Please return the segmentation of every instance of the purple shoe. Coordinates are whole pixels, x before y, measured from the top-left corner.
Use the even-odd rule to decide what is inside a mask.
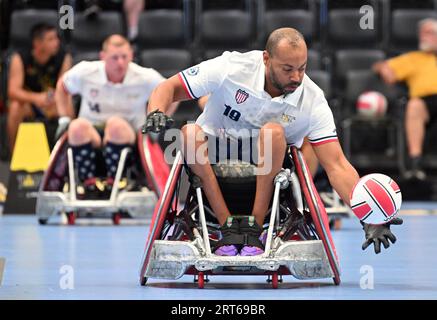
[[[240,253],[241,256],[255,256],[264,253],[264,245],[262,239],[263,228],[256,223],[254,216],[249,216],[243,218],[240,222],[240,232],[244,237],[244,242],[245,244],[241,250]]]
[[[235,256],[238,254],[238,250],[236,246],[234,245],[225,245],[221,246],[215,250],[214,254],[220,256]]]
[[[253,256],[260,255],[264,253],[264,250],[260,248],[254,246],[250,246],[246,245],[241,249],[240,254],[242,256]]]
[[[222,238],[216,243],[217,249],[213,252],[217,255],[222,256],[236,256],[238,253],[238,248],[232,243],[238,243],[237,239],[239,230],[239,222],[237,219],[233,219],[233,217],[228,217],[225,223],[221,227],[220,225],[220,230]]]

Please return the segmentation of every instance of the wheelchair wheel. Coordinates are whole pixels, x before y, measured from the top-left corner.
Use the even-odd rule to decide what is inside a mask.
[[[204,287],[205,281],[205,277],[203,272],[199,272],[198,274],[198,278],[197,280],[198,284],[198,288],[201,289],[205,288]]]
[[[63,186],[62,180],[63,176],[62,173],[67,175],[67,161],[66,152],[68,145],[67,140],[67,133],[63,133],[65,134],[59,139],[51,152],[47,169],[44,173],[40,186],[40,191],[61,191]]]
[[[145,286],[147,282],[148,278],[147,277],[143,277],[140,282],[141,287],[142,286]]]
[[[171,170],[163,192],[162,193],[156,205],[150,226],[150,227],[143,256],[142,265],[140,272],[140,283],[142,283],[146,272],[149,259],[153,246],[154,241],[158,239],[161,235],[167,216],[170,211],[172,204],[176,202],[174,198],[182,169],[182,155],[179,151]]]
[[[331,218],[329,222],[329,226],[331,230],[340,230],[342,226],[342,222],[340,218]]]
[[[164,191],[166,182],[170,173],[170,170],[165,160],[163,152],[158,142],[153,142],[148,135],[144,135],[139,131],[137,135],[137,145],[140,157],[141,165],[144,171],[149,188],[153,190],[156,194],[158,198],[162,195],[163,191]]]
[[[76,213],[74,212],[67,212],[67,224],[70,225],[75,225],[76,217]]]
[[[322,201],[316,189],[304,159],[302,153],[294,147],[292,149],[292,155],[296,168],[297,173],[306,204],[308,206],[315,229],[320,240],[322,240],[323,245],[328,258],[331,269],[334,275],[333,280],[335,285],[339,285],[341,281],[340,278],[340,271],[338,263],[338,258],[331,234],[329,224],[329,219]]]
[[[112,219],[114,225],[120,225],[121,219],[121,213],[119,212],[117,212],[113,214]]]
[[[48,219],[44,218],[39,218],[38,221],[40,225],[46,225],[48,221]]]
[[[272,274],[272,278],[271,280],[272,284],[272,288],[275,289],[279,288],[278,287],[279,279],[278,273],[276,272]]]

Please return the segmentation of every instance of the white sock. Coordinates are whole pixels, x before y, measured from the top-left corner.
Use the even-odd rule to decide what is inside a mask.
[[[138,34],[138,26],[133,26],[129,28],[128,35],[129,39],[132,40],[136,38]]]

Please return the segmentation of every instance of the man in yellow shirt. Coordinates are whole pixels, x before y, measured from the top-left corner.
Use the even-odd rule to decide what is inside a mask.
[[[407,106],[405,122],[408,150],[411,161],[411,169],[407,173],[408,178],[414,177],[422,180],[426,178],[425,172],[421,169],[421,162],[425,132],[426,126],[437,119],[437,20],[433,19],[426,19],[419,22],[419,50],[403,54],[397,57],[381,62],[376,63],[373,67],[374,71],[379,74],[386,83],[391,84],[400,81],[405,81],[409,89],[409,100]]]

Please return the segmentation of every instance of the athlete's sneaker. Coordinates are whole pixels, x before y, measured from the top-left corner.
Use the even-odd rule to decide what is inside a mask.
[[[124,177],[122,178],[121,178],[118,184],[118,187],[119,191],[123,190],[128,191],[132,191],[138,189],[139,189],[135,181],[129,181],[128,178]],[[114,186],[114,178],[111,177],[107,177],[104,183],[105,189],[105,191],[109,191],[109,193],[111,192]]]
[[[261,240],[261,235],[264,229],[256,223],[254,215],[253,216],[245,217],[241,219],[240,224],[240,232],[244,237],[244,241],[245,245],[243,247],[240,251],[240,256],[255,256],[264,253],[264,245]]]
[[[420,157],[414,157],[410,158],[410,168],[411,169],[406,172],[405,172],[404,176],[407,180],[412,179],[420,180],[422,181],[426,180],[426,174],[422,167],[423,167],[422,162],[423,162],[422,157],[418,156]]]
[[[255,256],[260,255],[264,253],[264,250],[260,248],[254,246],[250,246],[246,245],[241,249],[240,254],[242,256]]]
[[[215,255],[224,256],[235,256],[238,254],[238,250],[236,246],[234,245],[225,245],[218,247],[214,252]]]
[[[222,238],[218,242],[215,249],[214,254],[222,256],[235,256],[238,254],[238,250],[237,246],[232,243],[238,243],[241,241],[239,233],[239,221],[229,216],[225,223],[220,228]]]
[[[422,169],[417,169],[413,170],[409,170],[404,173],[404,178],[407,180],[413,180],[413,179],[422,181],[426,180],[427,175],[426,174]]]
[[[93,178],[89,178],[84,181],[83,182],[78,184],[77,189],[77,198],[80,200],[93,200],[100,199],[101,197],[101,181],[94,177]]]

